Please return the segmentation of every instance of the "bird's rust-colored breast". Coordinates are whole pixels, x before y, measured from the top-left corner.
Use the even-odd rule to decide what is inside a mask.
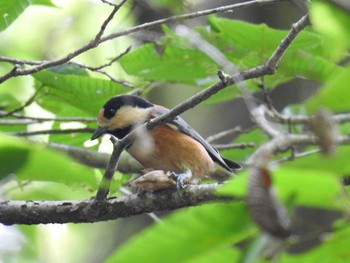
[[[166,171],[170,171],[178,173],[185,172],[190,169],[194,177],[201,178],[210,174],[214,168],[214,163],[205,149],[200,143],[185,134],[171,128],[166,125],[163,125],[149,131],[149,135],[139,136],[128,150],[128,152],[146,168],[159,169]],[[152,140],[149,150],[145,152],[142,140],[146,139]]]

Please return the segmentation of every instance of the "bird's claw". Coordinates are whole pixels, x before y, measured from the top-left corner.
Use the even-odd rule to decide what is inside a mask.
[[[190,176],[186,173],[180,173],[178,174],[173,172],[172,174],[171,172],[171,176],[176,182],[176,186],[178,191],[179,190],[184,189],[190,178]]]

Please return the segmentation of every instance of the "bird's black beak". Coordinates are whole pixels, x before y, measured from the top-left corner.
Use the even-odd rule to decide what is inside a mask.
[[[95,140],[96,139],[102,135],[107,131],[107,128],[104,128],[99,126],[95,131],[92,136],[91,139],[91,140]]]

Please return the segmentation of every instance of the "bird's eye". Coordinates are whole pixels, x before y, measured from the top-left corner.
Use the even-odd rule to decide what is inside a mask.
[[[108,108],[110,109],[105,109],[104,112],[104,118],[105,116],[108,120],[109,119],[115,116],[116,110],[112,108]]]

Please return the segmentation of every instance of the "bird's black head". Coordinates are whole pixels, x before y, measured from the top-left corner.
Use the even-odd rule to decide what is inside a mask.
[[[115,116],[115,114],[120,108],[130,106],[128,107],[139,108],[148,108],[153,107],[153,104],[137,96],[129,95],[120,95],[122,96],[118,96],[114,97],[108,101],[107,101],[103,107],[104,111],[104,117],[108,119],[110,119]]]
[[[153,104],[139,97],[130,95],[123,95],[114,97],[107,102],[100,111],[98,115],[98,126],[99,126],[92,136],[92,140],[93,140],[101,136],[102,134],[107,133],[113,134],[119,138],[123,137],[131,130],[133,126],[144,122],[148,120],[150,108],[154,106]]]

